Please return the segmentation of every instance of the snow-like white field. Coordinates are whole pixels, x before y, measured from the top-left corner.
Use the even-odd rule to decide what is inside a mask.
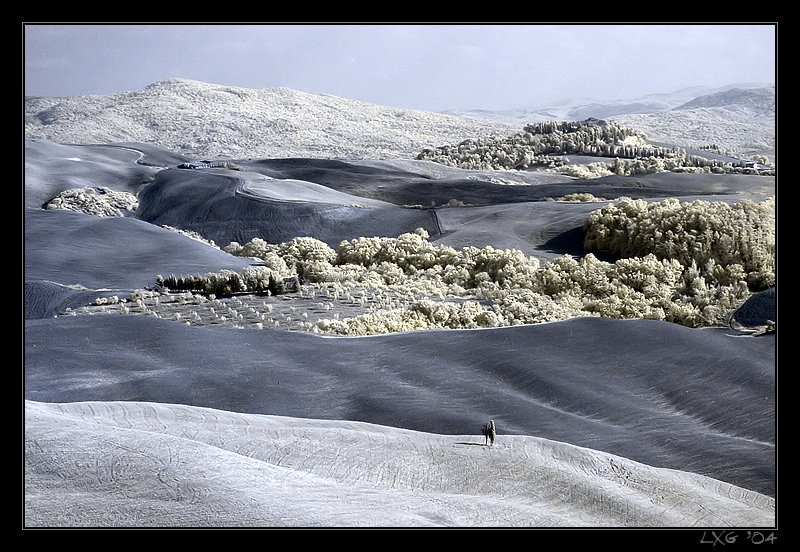
[[[181,405],[135,402],[26,403],[26,513],[31,526],[266,527],[611,527],[768,527],[774,524],[774,501],[764,495],[696,474],[650,466],[602,452],[531,436],[501,436],[492,447],[476,435],[441,435],[365,423],[245,414]]]

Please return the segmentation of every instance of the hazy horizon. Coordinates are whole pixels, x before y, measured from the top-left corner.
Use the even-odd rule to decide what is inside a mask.
[[[742,82],[774,84],[776,75],[776,24],[737,25],[585,25],[581,24],[449,25],[51,25],[24,24],[24,87],[26,96],[102,95],[137,90],[162,79],[182,78],[217,84],[257,89],[283,87],[311,93],[323,93],[385,106],[433,111],[460,110],[506,110],[549,105],[571,97],[603,101],[634,99],[650,94],[667,93],[690,87],[719,87]]]

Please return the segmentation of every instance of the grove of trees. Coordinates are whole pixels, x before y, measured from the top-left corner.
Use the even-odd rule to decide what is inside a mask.
[[[755,169],[740,163],[724,163],[713,158],[687,154],[683,149],[662,147],[649,144],[641,133],[606,121],[590,119],[582,122],[548,122],[526,125],[522,131],[510,137],[490,137],[478,140],[469,139],[457,144],[424,149],[416,158],[465,169],[479,170],[520,170],[537,166],[570,173],[574,176],[590,178],[607,174],[630,175],[666,171],[718,172],[746,172],[773,173],[769,168]],[[597,165],[588,171],[565,166],[561,156],[575,154],[614,159],[608,162],[598,161]]]
[[[282,244],[269,244],[259,238],[242,245],[234,242],[224,249],[231,254],[259,258],[264,264],[238,273],[230,271],[196,276],[158,278],[163,288],[216,294],[241,293],[279,293],[299,287],[335,288],[343,293],[358,289],[380,290],[393,298],[390,306],[349,318],[320,320],[307,326],[306,330],[344,335],[360,335],[439,328],[482,328],[553,321],[579,316],[658,319],[693,327],[721,325],[753,292],[775,286],[775,197],[757,203],[745,200],[732,205],[720,202],[666,200],[652,203],[626,198],[590,213],[584,225],[586,255],[579,259],[564,255],[544,264],[518,250],[468,247],[458,249],[430,242],[424,229],[392,238],[364,237],[342,242],[336,250],[313,238],[298,238]],[[599,260],[591,251],[615,255],[615,262]]]

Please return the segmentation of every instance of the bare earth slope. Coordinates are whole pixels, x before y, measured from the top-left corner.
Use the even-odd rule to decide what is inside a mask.
[[[437,435],[356,422],[328,421],[234,413],[204,408],[137,402],[42,403],[26,401],[26,512],[31,526],[104,526],[197,527],[211,526],[472,527],[523,526],[571,527],[670,526],[771,526],[775,501],[744,489],[686,472],[655,468],[616,456],[533,437],[507,437],[491,448],[472,435]]]
[[[483,423],[493,417],[502,435],[533,435],[617,454],[652,465],[696,472],[774,496],[775,411],[774,336],[742,337],[731,331],[691,329],[659,321],[580,318],[551,323],[481,330],[452,330],[413,332],[358,338],[323,337],[305,332],[193,327],[147,316],[89,315],[27,322],[26,398],[50,402],[125,400],[176,403],[245,412],[338,420],[355,420],[436,433],[460,434],[478,432]]]

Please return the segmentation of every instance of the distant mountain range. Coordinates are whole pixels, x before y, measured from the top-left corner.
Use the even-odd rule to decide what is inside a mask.
[[[611,102],[594,102],[589,100],[569,98],[550,106],[527,109],[496,111],[475,110],[469,111],[449,111],[448,114],[505,122],[515,122],[519,125],[553,120],[562,121],[579,121],[593,118],[610,120],[624,127],[633,128],[646,134],[651,141],[689,147],[716,146],[735,155],[746,157],[757,154],[775,158],[776,91],[774,85],[761,83],[739,83],[717,88],[691,87],[668,93],[647,95],[636,99]]]
[[[750,109],[755,113],[760,113],[767,115],[775,112],[776,104],[775,86],[751,89],[735,88],[701,96],[683,104],[674,109],[691,109],[705,107],[733,107]]]
[[[182,79],[167,79],[133,92],[112,95],[49,98],[25,97],[25,138],[77,144],[131,142],[153,143],[175,152],[200,158],[285,157],[336,157],[411,158],[424,149],[492,135],[511,136],[527,124],[549,120],[578,121],[591,117],[611,120],[623,126],[643,131],[650,140],[688,147],[700,147],[711,144],[740,155],[753,154],[775,155],[775,86],[744,84],[715,89],[690,88],[667,94],[652,94],[635,100],[600,103],[569,99],[551,107],[499,112],[480,111],[435,113],[381,106],[320,94],[312,94],[283,88],[247,89]]]
[[[676,109],[688,109],[699,107],[747,106],[757,111],[775,111],[775,86],[762,83],[740,83],[719,88],[691,87],[669,93],[651,94],[630,100],[621,100],[610,102],[599,102],[583,98],[568,98],[549,106],[499,111],[478,110],[458,111],[452,110],[444,112],[454,115],[496,120],[517,121],[528,123],[552,120],[567,121],[578,121],[590,118],[606,119],[627,115],[661,112]]]

